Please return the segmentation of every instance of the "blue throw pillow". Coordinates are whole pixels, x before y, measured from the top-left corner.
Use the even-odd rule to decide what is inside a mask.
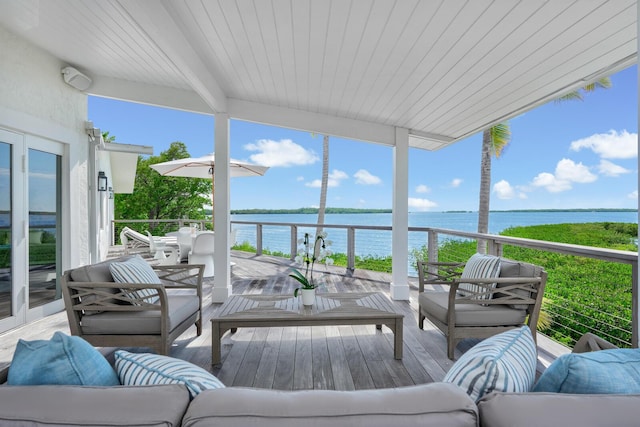
[[[31,341],[19,340],[8,373],[7,385],[41,385],[45,384],[62,385],[80,385],[109,386],[120,385],[116,372],[103,355],[89,343],[80,337],[66,335],[61,332],[56,332],[50,340],[37,340]]]
[[[132,353],[119,349],[115,354],[115,365],[120,380],[123,385],[150,385],[173,384],[185,384],[192,398],[205,389],[225,388],[224,384],[212,374],[193,364],[176,358],[148,353]]]
[[[640,349],[611,349],[587,353],[567,354],[558,357],[543,373],[533,388],[533,392],[550,392],[584,394],[615,394],[640,393]]]
[[[453,383],[464,389],[470,397],[476,401],[485,395],[493,391],[512,392],[528,392],[534,384],[537,360],[537,348],[528,325],[516,329],[510,330],[485,339],[466,352],[451,368],[444,377],[443,382]]]

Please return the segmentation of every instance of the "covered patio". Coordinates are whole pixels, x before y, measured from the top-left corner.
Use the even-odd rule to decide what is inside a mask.
[[[104,258],[112,232],[103,204],[106,194],[96,187],[99,161],[116,163],[101,139],[101,131],[86,119],[87,94],[214,115],[215,121],[213,151],[221,165],[230,161],[230,119],[243,120],[386,145],[394,149],[389,168],[393,170],[392,274],[376,276],[374,282],[394,300],[409,307],[413,288],[408,277],[408,161],[411,149],[438,150],[637,62],[638,0],[579,0],[572,3],[543,1],[435,1],[311,0],[183,1],[127,0],[38,2],[9,0],[0,3],[0,44],[7,60],[0,65],[0,129],[15,140],[1,142],[15,146],[14,164],[24,163],[26,150],[54,147],[60,159],[60,235],[57,273]],[[32,311],[18,297],[28,272],[28,238],[20,224],[28,221],[28,202],[15,198],[11,246],[15,252],[11,272],[13,314],[0,328],[6,330],[31,322],[61,308],[60,300]],[[228,236],[223,232],[215,242],[215,278],[209,292],[210,303],[221,303],[240,286],[231,275]],[[229,168],[215,168],[216,193],[214,202],[215,229],[229,229]],[[28,187],[28,173],[17,168],[13,172],[13,194],[23,194]],[[82,85],[61,72],[69,66],[76,70]],[[637,289],[633,298],[635,324],[640,323]],[[117,172],[106,166],[108,182],[113,182]]]
[[[504,3],[488,1],[406,2],[347,1],[217,1],[205,2],[137,0],[29,2],[10,0],[0,4],[0,23],[6,30],[34,44],[89,77],[88,94],[215,115],[215,141],[211,144],[219,161],[229,160],[229,119],[246,120],[393,146],[395,179],[392,206],[394,213],[392,298],[405,300],[410,293],[406,282],[407,186],[409,148],[439,149],[637,62],[637,4],[636,0],[559,2],[521,1]],[[216,279],[213,301],[222,301],[231,293],[226,238],[216,239]],[[215,228],[229,228],[228,168],[216,168]],[[65,262],[67,267],[78,264],[86,254]],[[88,247],[89,256],[97,253],[97,247]]]

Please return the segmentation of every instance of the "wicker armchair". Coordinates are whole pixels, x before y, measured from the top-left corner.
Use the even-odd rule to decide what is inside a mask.
[[[447,354],[450,359],[454,359],[454,351],[458,341],[464,338],[485,338],[512,328],[528,325],[535,340],[537,324],[547,277],[547,273],[539,266],[501,258],[500,276],[496,278],[459,278],[465,263],[432,263],[421,261],[417,263],[419,278],[419,315],[418,326],[423,329],[425,317],[443,332],[447,338]],[[460,283],[475,285],[461,292]],[[449,288],[441,291],[442,285]]]

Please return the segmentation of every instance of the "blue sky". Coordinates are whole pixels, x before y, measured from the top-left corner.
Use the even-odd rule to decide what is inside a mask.
[[[493,159],[491,210],[593,208],[637,208],[637,141],[638,105],[637,68],[633,66],[611,76],[613,88],[587,94],[584,101],[550,103],[510,120],[512,140],[500,159]],[[299,131],[231,120],[231,158],[271,166],[265,176],[235,178],[231,180],[231,209],[265,208],[269,209],[317,206],[319,202],[319,180],[321,176],[322,136]],[[155,156],[167,149],[173,140],[184,142],[194,158],[212,152],[214,119],[209,116],[89,96],[89,117],[96,127],[115,136],[118,143],[153,145]],[[422,211],[477,210],[479,189],[481,134],[477,134],[438,151],[410,149],[409,182],[409,209],[413,212]],[[326,204],[331,207],[366,208],[390,208],[392,203],[392,149],[381,145],[330,137],[330,183]]]

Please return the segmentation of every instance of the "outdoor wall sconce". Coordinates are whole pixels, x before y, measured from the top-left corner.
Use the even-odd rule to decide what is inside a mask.
[[[109,199],[114,199],[114,195],[113,188],[111,187],[109,187]]]
[[[107,191],[108,184],[108,180],[106,175],[104,171],[99,171],[98,176],[98,185],[97,189],[102,192]]]

